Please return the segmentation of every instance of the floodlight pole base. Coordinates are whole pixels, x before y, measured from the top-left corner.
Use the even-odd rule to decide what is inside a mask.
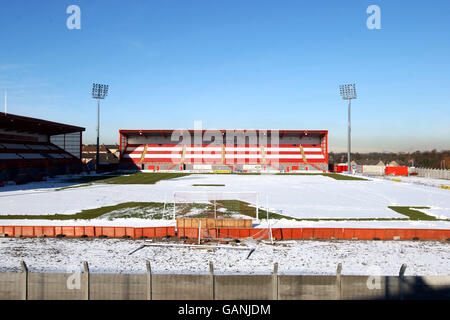
[[[347,168],[348,174],[352,174],[351,161],[351,99],[348,99],[348,166]]]
[[[99,138],[100,122],[99,118],[100,112],[100,99],[96,99],[98,100],[97,111],[97,141],[96,158],[96,173],[99,173],[100,170],[99,165]]]

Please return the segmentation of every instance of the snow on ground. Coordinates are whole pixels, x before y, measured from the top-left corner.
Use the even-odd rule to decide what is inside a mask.
[[[420,209],[422,212],[431,216],[433,216],[439,219],[450,219],[450,215],[449,212],[444,212],[439,208],[435,208],[433,209]]]
[[[269,226],[272,228],[361,228],[380,229],[384,228],[397,229],[450,229],[450,222],[446,221],[298,221],[286,219],[281,219],[279,220],[273,219],[268,220],[260,220],[259,224],[253,226],[256,228],[268,228]]]
[[[389,179],[390,179],[394,178],[399,179],[404,183],[411,183],[424,185],[429,186],[439,187],[442,185],[446,186],[450,186],[450,180],[440,179],[436,179],[428,178],[413,176],[401,176],[399,177],[385,177]]]
[[[174,191],[194,191],[259,192],[259,206],[265,207],[268,195],[268,206],[275,212],[288,216],[300,218],[406,218],[392,210],[387,206],[429,206],[432,214],[441,217],[450,217],[450,194],[448,190],[417,184],[402,183],[381,179],[374,179],[366,181],[336,180],[325,176],[293,175],[209,175],[193,174],[193,175],[161,181],[156,184],[139,185],[95,184],[89,186],[60,190],[44,188],[47,182],[43,182],[41,188],[18,190],[6,189],[0,192],[0,215],[13,214],[74,214],[82,210],[114,205],[126,202],[172,202]],[[438,228],[450,228],[450,222],[441,221],[421,223],[411,221],[397,222],[393,221],[381,222],[374,221],[373,225],[392,225],[408,227],[427,225]],[[151,224],[148,220],[121,219],[110,222],[103,219],[89,222],[105,225],[123,225],[128,220],[130,226]],[[225,187],[195,187],[191,185],[198,184],[225,184]],[[5,225],[17,224],[17,220],[2,220],[1,223]],[[62,225],[62,221],[49,221],[44,224]],[[64,224],[80,224],[65,220]],[[31,224],[37,225],[42,223],[35,220]],[[299,226],[312,223],[298,222]],[[348,222],[353,225],[361,222]]]
[[[299,221],[288,219],[273,219],[265,220],[253,220],[253,228],[285,228],[385,228],[400,229],[404,228],[413,229],[450,229],[450,222],[442,221]],[[16,225],[31,226],[102,226],[106,227],[110,226],[125,227],[172,227],[176,226],[176,220],[159,219],[153,220],[133,218],[127,218],[116,219],[111,221],[99,218],[90,220],[50,220],[38,219],[16,220],[0,220],[0,225],[5,226]],[[236,218],[248,219],[248,216],[243,216],[235,215]]]
[[[133,218],[124,218],[116,219],[111,221],[97,218],[98,219],[84,220],[56,220],[34,219],[0,219],[0,226],[100,226],[107,227],[111,226],[120,227],[167,227],[176,226],[176,221],[173,219],[169,220],[165,219],[154,219],[156,220]]]
[[[338,263],[343,263],[343,275],[397,275],[402,264],[407,263],[406,275],[450,275],[450,243],[431,241],[282,241],[274,245],[252,242],[238,244],[247,248],[256,247],[256,251],[246,260],[249,251],[222,249],[214,250],[160,247],[146,247],[129,256],[129,253],[148,241],[141,240],[103,239],[1,238],[0,243],[0,271],[20,271],[20,261],[24,260],[31,272],[82,272],[82,261],[88,261],[91,272],[98,273],[145,273],[145,260],[150,261],[153,273],[208,273],[210,260],[214,262],[214,269],[217,274],[241,273],[246,274],[267,274],[272,272],[274,263],[279,262],[279,274],[328,275],[335,274]]]

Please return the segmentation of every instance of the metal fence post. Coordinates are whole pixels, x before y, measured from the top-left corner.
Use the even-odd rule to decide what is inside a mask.
[[[275,262],[272,276],[273,300],[278,300],[278,264],[279,263]]]
[[[22,275],[23,273],[22,280],[22,300],[28,300],[28,269],[26,263],[23,261],[21,261]]]
[[[406,271],[407,266],[406,264],[402,264],[401,269],[400,267],[399,275],[400,277],[404,277],[405,269]]]
[[[215,300],[215,284],[214,273],[214,269],[213,262],[211,261],[209,262],[210,280],[210,292],[211,300]]]
[[[90,300],[90,275],[88,263],[89,262],[85,261],[83,262],[84,274],[84,300]]]
[[[399,287],[400,299],[403,300],[404,298],[404,274],[407,267],[407,265],[406,264],[402,264],[402,265],[399,272]]]
[[[147,295],[147,300],[152,300],[152,275],[151,266],[149,261],[146,261],[147,277],[147,285],[146,289]]]
[[[339,263],[337,267],[336,276],[336,298],[337,300],[341,300],[342,298],[341,288],[342,288],[341,276],[342,268],[342,263]]]

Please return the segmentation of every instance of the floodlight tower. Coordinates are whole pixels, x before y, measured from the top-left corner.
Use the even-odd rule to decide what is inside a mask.
[[[105,98],[107,95],[109,86],[104,84],[99,84],[93,83],[92,92],[92,97],[97,100],[98,104],[97,105],[97,141],[96,160],[96,164],[95,168],[97,173],[99,172],[99,138],[100,122],[99,118],[100,110],[100,100]]]
[[[356,88],[355,84],[347,84],[345,85],[340,85],[340,92],[341,96],[344,100],[348,100],[348,169],[347,167],[349,175],[350,174],[352,173],[351,166],[351,116],[350,118],[351,112],[351,100],[357,98],[356,89]]]

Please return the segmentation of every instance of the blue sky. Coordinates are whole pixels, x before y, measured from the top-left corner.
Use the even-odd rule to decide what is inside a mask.
[[[48,0],[17,0],[0,2],[0,85],[2,110],[4,89],[8,90],[8,112],[86,127],[84,143],[94,143],[96,135],[96,101],[89,96],[93,82],[110,84],[110,94],[102,103],[101,126],[101,143],[118,143],[118,129],[193,128],[195,120],[202,120],[204,128],[328,129],[330,151],[346,151],[347,127],[347,104],[339,95],[339,84],[357,82],[358,99],[352,102],[352,151],[405,151],[450,149],[450,35],[450,1],[349,1],[186,0],[82,1]],[[81,8],[81,30],[68,30],[66,8],[73,3]],[[374,4],[381,8],[381,30],[369,30],[366,25],[368,6]]]

